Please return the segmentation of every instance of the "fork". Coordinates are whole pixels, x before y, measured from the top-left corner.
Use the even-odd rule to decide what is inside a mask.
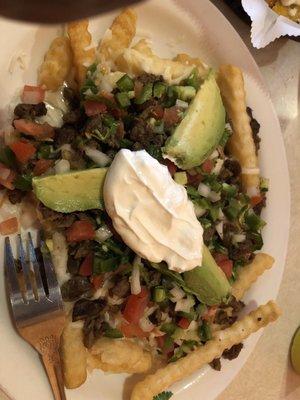
[[[57,281],[50,254],[43,241],[40,246],[42,254],[43,262],[38,259],[30,233],[28,233],[27,250],[25,253],[23,242],[20,235],[18,235],[17,244],[18,253],[21,267],[21,271],[17,272],[17,267],[14,259],[9,237],[5,237],[5,278],[14,321],[19,334],[38,351],[41,357],[50,382],[55,400],[66,400],[59,351],[59,346],[60,338],[65,322],[65,317],[60,289]]]

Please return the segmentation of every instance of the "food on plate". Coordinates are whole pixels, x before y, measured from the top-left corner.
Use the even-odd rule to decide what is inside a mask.
[[[299,23],[300,23],[300,1],[298,0],[266,0],[266,1],[270,7],[274,11],[278,14],[288,18],[293,21]]]
[[[252,283],[273,264],[273,257],[258,252],[263,246],[262,229],[265,224],[261,213],[266,204],[268,181],[260,176],[257,154],[259,150],[259,124],[247,104],[242,71],[237,66],[225,65],[214,71],[197,58],[181,53],[168,60],[156,55],[145,38],[135,43],[137,17],[133,10],[127,9],[116,18],[97,47],[93,45],[87,19],[67,25],[67,37],[58,38],[52,43],[39,72],[40,86],[24,86],[20,102],[14,109],[11,137],[0,153],[0,182],[10,202],[35,207],[47,248],[51,253],[61,290],[68,321],[62,336],[61,347],[65,385],[74,389],[85,382],[88,371],[95,369],[117,373],[152,373],[134,387],[132,399],[168,399],[172,393],[163,392],[174,382],[194,372],[207,362],[217,369],[221,369],[220,358],[236,358],[243,347],[241,342],[253,332],[275,320],[280,313],[275,303],[269,302],[238,321],[239,315],[245,304],[240,300]],[[18,219],[14,218],[0,223],[1,233],[8,234],[18,230]]]
[[[221,356],[225,349],[229,349],[238,344],[250,335],[259,329],[276,320],[281,313],[277,305],[271,301],[265,305],[259,307],[245,317],[228,328],[220,331],[215,334],[213,338],[204,345],[189,353],[186,357],[182,358],[175,363],[171,363],[167,366],[156,371],[153,375],[149,375],[135,386],[130,400],[152,400],[153,397],[163,391],[177,381],[184,378],[193,373],[210,361]]]

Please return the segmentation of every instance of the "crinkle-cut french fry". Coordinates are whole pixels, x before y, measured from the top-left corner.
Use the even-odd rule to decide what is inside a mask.
[[[67,25],[67,32],[70,39],[71,46],[73,53],[73,61],[75,68],[75,74],[77,82],[81,87],[85,79],[87,67],[92,64],[95,60],[95,48],[91,47],[92,38],[88,28],[89,23],[88,19],[72,22]]]
[[[66,387],[70,389],[79,387],[81,385],[85,382],[87,375],[87,350],[83,343],[83,334],[82,323],[74,322],[76,323],[68,322],[63,332],[61,339],[60,350],[62,361],[64,381]]]
[[[239,300],[243,297],[245,293],[250,287],[258,278],[261,275],[267,270],[271,268],[274,262],[274,258],[267,254],[263,253],[257,253],[253,261],[249,264],[241,268],[238,275],[237,280],[233,283],[231,292],[234,297]]]
[[[112,64],[115,59],[130,45],[136,33],[136,24],[137,18],[136,14],[133,9],[127,8],[118,15],[114,20],[110,28],[107,30],[98,47],[98,52],[99,60],[102,65]]]
[[[210,362],[216,358],[220,357],[225,349],[229,349],[233,346],[241,342],[251,334],[255,332],[259,329],[276,320],[281,313],[279,308],[273,301],[269,301],[267,304],[259,307],[248,315],[228,328],[215,333],[213,339],[209,341],[204,345],[193,351],[185,357],[180,359],[176,362],[168,364],[167,366],[148,376],[134,387],[130,400],[152,400],[154,396],[163,391],[176,382],[190,375],[206,364]]]
[[[181,63],[188,66],[194,66],[198,68],[199,74],[201,77],[205,77],[207,75],[208,71],[208,69],[206,65],[198,58],[194,58],[187,54],[183,53],[179,53],[173,60]]]
[[[115,64],[120,71],[133,75],[138,75],[144,72],[156,75],[162,75],[165,80],[166,81],[171,84],[177,84],[189,76],[194,66],[185,65],[180,62],[167,59],[163,59],[154,54],[146,43],[144,39],[140,40],[134,47],[124,50],[123,54],[116,59]]]
[[[69,39],[66,37],[56,37],[52,42],[49,49],[45,55],[44,60],[39,69],[38,74],[38,81],[40,85],[45,85],[48,90],[57,90],[63,83],[66,79],[70,71],[72,64],[72,53]]]
[[[250,193],[258,192],[259,186],[258,159],[255,151],[255,147],[250,124],[250,119],[246,110],[246,96],[242,71],[238,67],[231,65],[223,65],[219,68],[218,81],[223,101],[233,130],[233,133],[229,141],[229,149],[231,153],[239,162],[244,170],[247,170],[247,173],[242,174],[242,181],[244,189]]]
[[[101,338],[95,343],[89,351],[88,358],[88,366],[92,369],[100,369],[104,371],[116,373],[140,373],[148,371],[151,367],[152,363],[152,358],[150,353],[144,350],[141,346],[134,342],[126,339],[120,340],[105,338]]]

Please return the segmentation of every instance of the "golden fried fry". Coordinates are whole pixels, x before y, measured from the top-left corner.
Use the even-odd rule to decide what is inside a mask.
[[[69,322],[64,329],[61,339],[61,343],[60,348],[63,370],[64,382],[66,387],[70,389],[78,387],[85,382],[87,375],[87,351],[83,343],[83,335],[82,324],[77,322],[75,323]]]
[[[232,286],[232,294],[235,298],[239,300],[243,297],[245,293],[250,287],[258,278],[261,275],[267,270],[271,268],[274,262],[274,258],[267,254],[263,253],[257,253],[254,259],[251,263],[240,269],[237,279]]]
[[[69,39],[65,37],[58,37],[53,40],[44,58],[44,60],[38,71],[38,81],[40,85],[45,85],[48,90],[57,90],[63,83],[66,79],[70,71],[72,64],[72,53]]]
[[[250,194],[258,194],[259,190],[259,179],[258,161],[255,150],[255,146],[250,125],[250,119],[246,110],[246,97],[242,72],[239,68],[231,65],[224,65],[219,68],[218,82],[225,107],[233,130],[233,134],[229,141],[229,149],[231,153],[239,162],[242,168],[242,181],[244,189]]]
[[[134,75],[138,75],[144,72],[156,75],[162,75],[167,82],[171,84],[177,84],[189,76],[193,68],[193,66],[186,65],[179,62],[167,59],[163,59],[154,54],[143,38],[134,47],[125,50],[123,54],[116,59],[115,63],[119,70]]]
[[[127,8],[121,14],[116,17],[111,26],[106,32],[98,47],[99,62],[105,66],[105,65],[109,64],[115,60],[125,49],[129,47],[136,32],[136,24],[137,18],[136,14],[133,9]]]
[[[101,338],[93,345],[89,352],[88,359],[88,363],[89,367],[103,370],[104,371],[116,373],[140,373],[148,371],[151,367],[152,361],[150,353],[146,351],[136,343],[126,339],[120,340],[105,338]]]
[[[179,53],[181,54],[177,54],[177,55],[173,60],[181,63],[188,66],[192,66],[197,67],[200,77],[204,77],[203,78],[207,75],[208,71],[208,69],[206,65],[198,58],[193,58],[187,54],[183,53]]]
[[[92,38],[88,28],[89,23],[87,19],[84,20],[72,22],[68,24],[67,28],[68,36],[69,36],[74,58],[74,64],[76,72],[75,74],[77,82],[81,87],[85,79],[87,67],[92,64],[95,60],[95,48],[90,48],[91,44]]]
[[[152,400],[155,395],[165,390],[174,383],[190,375],[206,364],[210,362],[216,358],[220,357],[225,349],[229,349],[234,345],[240,343],[250,335],[259,329],[276,320],[281,313],[277,305],[272,300],[265,305],[258,308],[242,319],[226,329],[216,332],[212,340],[208,341],[204,346],[198,348],[176,362],[168,364],[165,368],[162,368],[153,374],[148,376],[134,387],[130,400]]]

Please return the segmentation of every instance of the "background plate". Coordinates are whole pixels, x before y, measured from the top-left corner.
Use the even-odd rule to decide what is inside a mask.
[[[267,272],[250,290],[246,298],[248,311],[276,296],[279,288],[284,266],[288,238],[290,197],[288,172],[283,142],[278,121],[268,94],[257,66],[245,45],[229,23],[217,9],[207,0],[182,0],[170,1],[150,0],[137,8],[138,16],[138,36],[151,38],[154,47],[162,56],[174,55],[178,52],[186,52],[200,57],[213,67],[221,63],[231,63],[243,68],[247,92],[247,101],[261,125],[261,158],[260,162],[262,175],[270,178],[270,190],[268,196],[268,205],[263,216],[268,223],[264,231],[265,251],[273,255],[277,261],[272,270]],[[34,84],[36,80],[36,71],[51,40],[62,29],[58,27],[45,27],[22,24],[0,20],[0,61],[1,81],[0,104],[0,130],[7,119],[8,111],[7,102],[17,94],[24,82]],[[50,400],[52,396],[47,380],[37,354],[15,333],[9,318],[4,291],[3,274],[0,274],[0,382],[3,389],[15,400],[39,399]],[[244,364],[262,332],[253,335],[246,343],[238,359],[229,362],[223,361],[222,371],[218,372],[205,368],[172,388],[176,395],[174,399],[181,400],[187,399],[196,400],[203,397],[207,400],[212,400],[227,386]],[[104,400],[126,400],[135,378],[124,375],[111,375],[95,371],[82,387],[74,391],[67,391],[68,400],[95,400],[100,398]],[[114,13],[92,19],[91,30],[96,41],[101,36],[112,20]],[[24,60],[25,69],[20,61],[20,57]]]

